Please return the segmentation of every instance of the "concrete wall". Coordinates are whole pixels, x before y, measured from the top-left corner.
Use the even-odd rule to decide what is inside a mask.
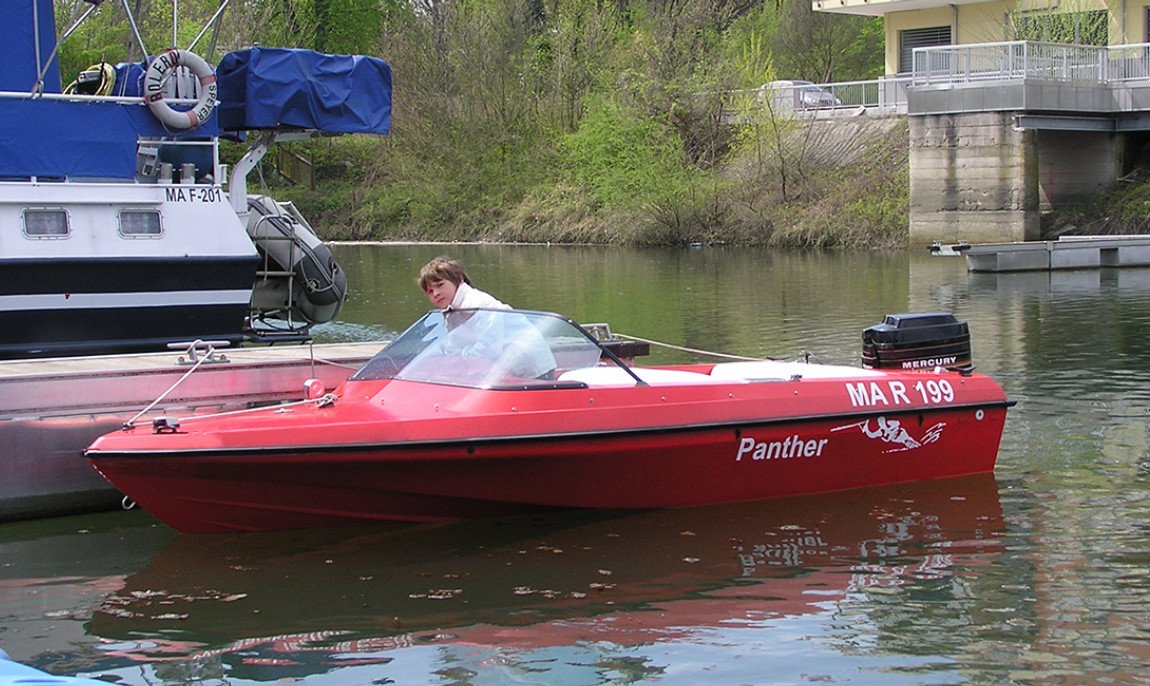
[[[1113,188],[1122,168],[1123,135],[1110,132],[1018,129],[1012,112],[984,112],[974,113],[910,116],[910,161],[909,233],[911,245],[925,245],[935,242],[1008,242],[1040,239],[1040,213],[1093,200],[1100,192]]]
[[[1122,170],[1122,155],[1121,134],[1097,132],[1043,130],[1037,132],[1036,149],[1038,160],[1038,178],[1039,206],[1042,211],[1048,211],[1054,207],[1075,205],[1093,200],[1099,193],[1113,188]]]
[[[973,243],[1033,240],[1039,237],[1038,193],[1039,161],[1035,144],[1035,131],[1015,130],[1011,113],[993,113],[910,116],[910,186],[909,209],[910,241],[911,245],[927,245],[935,241],[953,243],[963,240]]]

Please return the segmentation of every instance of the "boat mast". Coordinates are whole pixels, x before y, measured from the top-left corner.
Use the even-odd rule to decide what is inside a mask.
[[[128,5],[128,0],[122,0],[124,9],[134,36],[141,50],[143,58],[142,61],[146,64],[150,61],[148,52],[145,46],[136,23],[134,15]]]
[[[213,28],[218,36],[219,28],[219,20],[225,10],[230,4],[231,0],[222,0],[220,6],[193,41],[191,43],[187,49],[194,52],[195,47],[205,35],[209,29]],[[214,34],[207,57],[210,61],[215,50],[216,46],[216,37]]]
[[[56,40],[50,55],[46,61],[41,61],[40,26],[40,6],[38,2],[33,2],[34,43],[37,63],[40,69],[32,94],[39,95],[43,93],[44,85],[44,79],[51,65],[56,58],[61,44],[85,22],[97,9],[104,0],[84,0],[92,5]]]

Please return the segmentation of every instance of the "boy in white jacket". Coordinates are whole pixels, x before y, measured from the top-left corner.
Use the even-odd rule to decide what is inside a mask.
[[[476,308],[507,309],[512,308],[491,295],[472,286],[463,264],[447,257],[437,257],[425,265],[420,272],[419,284],[434,305],[441,309],[472,309]]]

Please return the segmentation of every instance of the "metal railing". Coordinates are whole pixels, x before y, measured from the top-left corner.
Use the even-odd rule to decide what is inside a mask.
[[[1104,47],[1023,41],[1009,42],[916,48],[913,52],[913,86],[1000,81],[1013,81],[1030,79],[1095,85],[1150,78],[1150,43]]]
[[[769,109],[776,113],[802,116],[847,115],[858,113],[860,109],[888,114],[907,114],[908,87],[954,84],[990,85],[996,82],[1015,82],[1030,79],[1071,84],[1114,85],[1125,91],[1150,85],[1150,43],[1102,47],[1025,41],[916,48],[913,53],[913,73],[887,76],[872,80],[800,85],[778,82],[753,89],[725,93],[727,118],[731,123],[745,120],[750,112]]]
[[[900,76],[891,76],[873,80],[829,83],[818,86],[830,93],[839,104],[835,106],[854,110],[860,107],[895,112],[905,112],[907,101],[907,87],[910,83],[910,77]]]
[[[1114,82],[1150,79],[1150,43],[1135,44],[1110,47],[1108,53],[1108,80]]]
[[[907,113],[907,88],[911,82],[911,77],[899,75],[884,77],[872,80],[798,85],[782,85],[766,84],[760,88],[727,92],[725,98],[729,110],[758,109],[769,106],[773,112],[791,114],[852,113],[861,108],[889,113]]]

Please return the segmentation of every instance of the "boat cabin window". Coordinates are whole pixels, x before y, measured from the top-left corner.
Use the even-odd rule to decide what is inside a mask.
[[[62,209],[26,209],[23,213],[24,234],[30,238],[45,238],[56,239],[67,238],[70,234],[70,226],[68,213]]]
[[[155,238],[162,236],[162,228],[159,212],[154,210],[120,210],[119,215],[119,231],[122,236],[128,238]]]
[[[483,388],[555,388],[558,371],[597,366],[603,353],[599,344],[574,322],[554,314],[511,310],[481,310],[434,311],[427,314],[380,352],[353,376],[351,380],[397,379]]]

